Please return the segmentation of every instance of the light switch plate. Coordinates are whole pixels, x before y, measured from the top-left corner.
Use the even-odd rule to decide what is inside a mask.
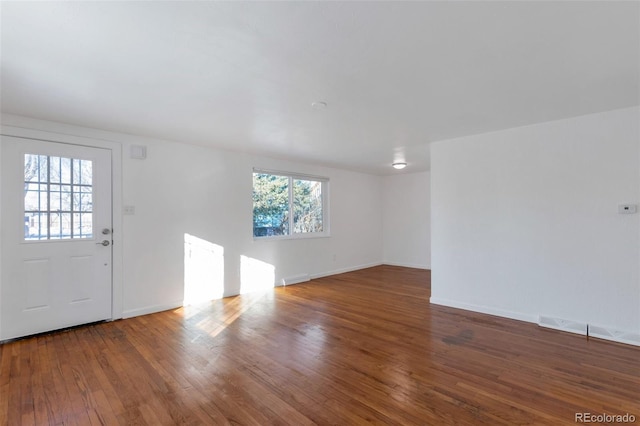
[[[129,205],[125,205],[127,206],[123,206],[123,214],[126,215],[134,215],[135,213],[135,206]]]

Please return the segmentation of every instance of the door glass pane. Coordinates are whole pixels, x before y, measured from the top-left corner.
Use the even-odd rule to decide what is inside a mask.
[[[60,211],[60,192],[49,191],[49,200],[51,207],[51,211]]]
[[[93,177],[93,162],[89,160],[31,154],[25,154],[24,185],[24,240],[39,240],[93,238],[93,215],[92,209],[93,189],[92,185]]]
[[[49,231],[49,214],[47,213],[39,213],[38,229],[37,234],[34,234],[41,239],[48,239],[49,235],[48,233]]]
[[[55,170],[56,173],[59,173],[60,177],[60,182],[64,184],[71,184],[71,172],[72,174],[71,165],[71,158],[59,158],[60,162],[56,161],[55,164],[59,164],[59,170]],[[54,170],[52,170],[51,174],[54,175]]]
[[[62,236],[61,222],[61,218],[59,213],[53,213],[53,212],[49,214],[49,239],[60,239]]]
[[[41,171],[41,181],[46,182],[48,174],[48,181],[54,183],[60,183],[60,157],[48,157],[49,168]]]
[[[92,185],[92,162],[87,160],[73,159],[73,180],[74,184]]]
[[[39,191],[29,190],[25,192],[25,211],[38,211],[40,207],[39,199],[40,201],[40,195]]]
[[[80,217],[80,234],[76,237],[81,238],[92,238],[92,233],[93,213],[83,213],[79,215]]]

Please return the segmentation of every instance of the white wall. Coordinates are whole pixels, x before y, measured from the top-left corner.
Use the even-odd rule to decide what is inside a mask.
[[[135,206],[135,215],[123,215],[123,316],[131,316],[179,306],[183,301],[185,264],[184,253],[185,233],[224,247],[224,296],[233,295],[240,291],[240,260],[242,255],[275,266],[275,281],[279,284],[283,278],[307,274],[314,277],[380,264],[382,260],[382,232],[381,178],[376,176],[177,143],[149,139],[5,115],[3,119],[3,126],[17,126],[87,137],[105,139],[121,143],[123,148],[123,205]],[[254,241],[252,237],[252,167],[324,176],[330,179],[330,202],[331,238],[268,241]],[[131,159],[128,154],[133,143],[148,146],[148,157],[144,160]]]
[[[135,310],[141,307],[160,305],[182,300],[183,258],[183,245],[185,233],[224,247],[224,296],[238,294],[240,290],[240,257],[245,256],[274,265],[276,283],[283,278],[307,274],[314,276],[381,263],[382,241],[379,230],[381,226],[379,178],[366,175],[192,146],[162,142],[148,145],[148,157],[145,161],[125,159],[124,205],[135,205],[136,215],[124,217],[125,249],[125,267],[125,310]],[[254,241],[252,235],[252,167],[311,174],[329,177],[331,237],[298,240]]]
[[[432,302],[532,321],[540,314],[635,332],[640,331],[640,215],[619,215],[617,209],[620,203],[640,203],[640,158],[639,111],[636,107],[434,143],[432,147]]]
[[[388,264],[427,269],[431,268],[430,203],[430,172],[421,172],[384,176],[382,182],[383,216],[383,262]]]
[[[3,259],[2,248],[3,244],[0,243],[0,298],[2,291],[2,278],[1,280],[2,272],[2,267]],[[0,205],[0,242],[3,241],[5,237],[2,225],[2,215],[3,209]],[[2,199],[2,185],[0,180],[0,200]],[[0,333],[2,330],[2,323],[1,319],[2,315],[0,315]],[[1,157],[2,153],[2,149],[0,149],[0,164],[2,164],[2,159]],[[2,300],[0,300],[0,307],[2,304]],[[0,178],[1,180],[1,172],[0,174]]]

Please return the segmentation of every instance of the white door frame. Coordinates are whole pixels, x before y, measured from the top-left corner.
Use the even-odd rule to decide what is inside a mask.
[[[47,142],[53,142],[107,149],[112,150],[112,221],[113,225],[112,266],[112,306],[111,310],[112,320],[123,318],[123,241],[122,210],[122,144],[114,141],[65,134],[20,127],[1,125],[0,132],[3,136],[10,136]],[[2,268],[2,254],[0,250],[0,268]],[[0,276],[0,286],[4,285]],[[3,232],[0,228],[0,239]],[[0,224],[2,214],[0,210]]]

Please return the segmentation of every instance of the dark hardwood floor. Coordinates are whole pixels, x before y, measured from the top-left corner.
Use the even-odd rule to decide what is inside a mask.
[[[271,292],[222,299],[200,307],[188,307],[130,319],[86,326],[0,345],[0,425],[62,424],[66,425],[283,424],[299,425],[316,424],[356,425],[364,423],[414,425],[575,424],[575,413],[622,415],[630,412],[640,423],[640,348],[543,329],[531,324],[430,305],[430,272],[386,265],[272,290]]]

